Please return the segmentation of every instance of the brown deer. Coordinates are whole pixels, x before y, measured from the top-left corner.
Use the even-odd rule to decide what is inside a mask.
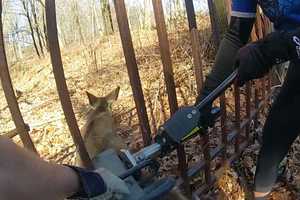
[[[117,100],[119,93],[120,87],[117,88],[104,97],[97,97],[87,91],[87,94],[91,108],[87,115],[87,119],[85,124],[81,131],[83,139],[89,155],[92,160],[97,154],[102,152],[107,149],[112,148],[116,150],[126,148],[126,144],[122,141],[121,137],[117,135],[115,127],[116,127],[115,122],[112,115],[112,103]],[[76,155],[76,164],[81,166],[81,162],[79,156],[80,155]]]
[[[112,114],[112,103],[117,100],[120,88],[118,86],[117,88],[104,97],[97,97],[92,94],[88,92],[87,93],[91,109],[87,115],[87,119],[86,123],[82,129],[82,133],[83,139],[89,155],[92,160],[97,154],[98,154],[108,149],[112,148],[116,150],[125,149],[126,147],[125,142],[116,134],[115,127],[115,123]],[[182,195],[179,189],[173,189],[170,193],[164,200],[187,200],[187,198]],[[81,162],[78,154],[76,156],[76,164],[82,167]]]

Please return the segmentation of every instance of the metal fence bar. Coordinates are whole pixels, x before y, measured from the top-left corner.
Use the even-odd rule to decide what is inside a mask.
[[[267,95],[266,94],[267,90],[266,92],[267,87],[266,86],[266,78],[265,77],[261,79],[261,89],[260,87],[261,90],[262,100],[265,104],[267,101],[266,97]],[[264,114],[265,114],[266,109],[264,107],[262,110],[263,115]]]
[[[47,30],[51,60],[57,88],[62,107],[65,117],[67,123],[74,142],[77,148],[83,164],[86,167],[92,169],[93,165],[86,149],[82,138],[80,132],[76,119],[69,94],[68,88],[66,83],[62,61],[60,49],[58,40],[57,29],[56,15],[55,0],[46,0],[45,4],[46,6],[46,16]]]
[[[238,153],[240,152],[240,143],[241,125],[240,127],[241,121],[241,115],[240,94],[240,89],[238,85],[236,84],[234,84],[234,92],[235,110],[235,127],[237,130],[238,135],[237,136],[235,142],[235,152]]]
[[[259,105],[259,89],[258,84],[257,82],[259,81],[255,81],[254,90],[254,105],[255,109],[258,109]],[[256,130],[258,128],[259,124],[258,117],[259,119],[259,113],[258,111],[254,118],[254,129]]]
[[[167,91],[170,110],[171,115],[175,114],[178,109],[178,105],[176,92],[176,88],[174,78],[172,63],[169,42],[166,27],[163,8],[161,0],[152,0],[153,7],[155,19],[158,38],[159,42],[161,58],[163,66],[163,70],[165,83]],[[185,189],[189,191],[189,181],[186,175],[187,167],[188,167],[186,159],[186,155],[185,150],[183,145],[178,145],[177,150],[178,159],[180,172],[185,181]]]
[[[18,134],[19,134],[24,147],[36,153],[37,153],[36,149],[30,137],[28,130],[28,125],[26,125],[22,116],[14,91],[8,67],[7,59],[5,49],[3,34],[2,12],[2,1],[0,1],[0,75],[2,86],[8,106]]]
[[[220,28],[218,22],[218,20],[216,14],[216,10],[215,5],[213,0],[207,0],[208,4],[209,12],[210,16],[211,24],[212,33],[214,42],[216,46],[219,46],[220,40],[221,42],[220,32]]]
[[[200,45],[201,47],[200,40],[199,32],[197,29],[193,28],[191,31],[191,36],[192,52],[194,68],[196,81],[198,95],[202,89],[203,85],[203,67],[202,58],[200,50]]]
[[[205,163],[204,169],[205,175],[205,181],[207,185],[210,185],[212,181],[211,170],[211,165],[210,160],[211,162],[212,157],[210,153],[209,142],[209,137],[207,132],[203,137],[203,141],[204,143],[203,148],[203,152]]]
[[[127,68],[130,81],[138,115],[139,121],[144,143],[144,145],[149,145],[151,142],[151,131],[148,117],[142,88],[139,74],[138,69],[135,53],[132,41],[131,33],[130,32],[128,18],[125,5],[124,0],[114,0],[114,2],[119,29],[121,39]]]
[[[190,31],[194,29],[197,29],[197,24],[195,12],[193,0],[185,0],[185,3],[187,15],[188,20],[189,28]]]
[[[224,144],[223,156],[222,154],[223,160],[223,162],[224,164],[227,158],[227,133],[226,124],[227,118],[226,103],[226,99],[225,92],[221,95],[220,100],[220,104],[221,112],[221,127],[222,141],[223,146]]]
[[[175,83],[171,57],[170,48],[168,38],[165,21],[163,8],[161,0],[152,0],[153,7],[156,24],[157,33],[158,37],[160,50],[161,58],[163,66],[163,70],[165,82],[166,87],[168,96],[168,100],[170,108],[171,115],[172,115],[178,110],[178,106],[177,99]]]
[[[251,87],[251,82],[248,82],[246,85],[246,117],[249,121],[251,117],[251,98],[252,94]],[[250,121],[246,126],[246,138],[249,139],[250,131],[251,131],[250,128],[250,124],[251,126]]]

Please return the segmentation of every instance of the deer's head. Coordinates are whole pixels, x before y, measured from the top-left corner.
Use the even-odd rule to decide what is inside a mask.
[[[119,94],[120,88],[121,87],[118,87],[112,91],[107,95],[103,97],[98,97],[88,92],[86,92],[88,97],[89,103],[93,110],[99,112],[111,111],[112,107],[112,103],[117,100]]]

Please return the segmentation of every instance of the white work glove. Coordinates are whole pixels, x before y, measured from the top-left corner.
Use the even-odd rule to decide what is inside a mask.
[[[118,177],[113,174],[109,171],[103,168],[100,168],[94,171],[97,172],[101,176],[105,183],[107,188],[107,191],[103,194],[96,197],[92,198],[92,200],[120,200],[124,198],[125,196],[129,194],[129,190],[125,182]]]
[[[74,199],[85,200],[89,199],[94,200],[121,200],[129,194],[129,190],[125,182],[118,177],[107,170],[103,168],[100,168],[94,171],[90,171],[85,169],[73,166],[68,166],[76,172],[79,177],[81,184],[81,189],[78,193],[67,199]]]

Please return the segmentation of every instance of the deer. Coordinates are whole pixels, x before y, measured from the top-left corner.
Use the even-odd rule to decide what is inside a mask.
[[[86,122],[81,131],[84,143],[86,147],[88,153],[91,159],[95,158],[99,154],[104,151],[108,149],[113,149],[119,151],[126,148],[125,142],[123,141],[121,137],[117,135],[116,130],[116,126],[115,121],[113,117],[112,110],[112,104],[117,100],[119,95],[120,87],[118,87],[107,95],[103,97],[98,97],[94,95],[89,92],[86,92],[89,102],[91,108],[86,117]],[[175,188],[163,199],[168,200],[188,200],[181,192],[178,188]],[[76,165],[82,166],[80,158],[78,154],[76,156]]]
[[[94,95],[87,91],[86,93],[89,101],[90,109],[88,113],[87,112],[86,122],[81,131],[84,143],[86,147],[88,153],[91,159],[95,158],[98,154],[108,149],[113,149],[119,151],[126,148],[126,146],[122,139],[116,132],[116,124],[112,112],[112,104],[117,100],[119,95],[120,87],[118,87],[112,91],[104,97],[98,97]],[[82,166],[80,158],[77,153],[75,161],[77,165]]]

